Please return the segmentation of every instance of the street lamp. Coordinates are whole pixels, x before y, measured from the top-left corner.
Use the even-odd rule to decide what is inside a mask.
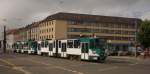
[[[7,44],[6,37],[6,26],[4,24],[4,42],[3,40],[4,45],[3,43],[4,47],[3,50],[4,48],[4,53],[6,53],[6,42]]]
[[[6,37],[6,25],[4,25],[3,38],[3,52],[6,53],[6,42],[7,44]],[[2,21],[6,22],[6,19],[2,19]]]

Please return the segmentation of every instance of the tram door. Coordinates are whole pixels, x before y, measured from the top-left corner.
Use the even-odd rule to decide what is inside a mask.
[[[53,43],[51,41],[49,44],[49,56],[53,56]]]
[[[89,44],[87,43],[81,43],[81,59],[86,60],[90,59],[89,58],[88,55],[89,49],[88,51],[89,47]]]
[[[58,40],[55,41],[56,51],[56,57],[58,57]]]
[[[65,43],[62,43],[61,47],[62,45],[61,50],[62,54],[61,52],[61,57],[67,57],[66,48],[67,50],[67,43],[63,42]]]

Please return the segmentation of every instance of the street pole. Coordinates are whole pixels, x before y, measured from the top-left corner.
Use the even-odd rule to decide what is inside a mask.
[[[6,53],[6,26],[4,26],[4,35],[3,46],[4,44],[3,48],[3,52]]]
[[[137,38],[138,28],[138,24],[136,19],[135,21],[135,26],[136,30],[135,34],[136,32],[135,37],[135,57],[137,57]]]

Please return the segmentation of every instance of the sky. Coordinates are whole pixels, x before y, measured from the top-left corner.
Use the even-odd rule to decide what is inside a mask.
[[[22,27],[33,22],[35,22],[43,19],[52,14],[59,12],[63,12],[78,13],[82,13],[98,15],[115,16],[128,17],[144,19],[150,19],[150,0],[0,0],[0,36],[3,29],[3,25],[7,25],[7,29],[17,28]]]

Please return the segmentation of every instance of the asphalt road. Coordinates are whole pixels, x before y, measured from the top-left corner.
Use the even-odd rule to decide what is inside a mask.
[[[16,53],[11,53],[9,54],[0,54],[0,74],[149,74],[150,72],[150,63],[149,59],[145,60],[131,58],[113,57],[108,57],[105,63],[100,63],[84,61],[78,61],[65,59],[59,58],[48,57],[35,55],[20,54]]]

